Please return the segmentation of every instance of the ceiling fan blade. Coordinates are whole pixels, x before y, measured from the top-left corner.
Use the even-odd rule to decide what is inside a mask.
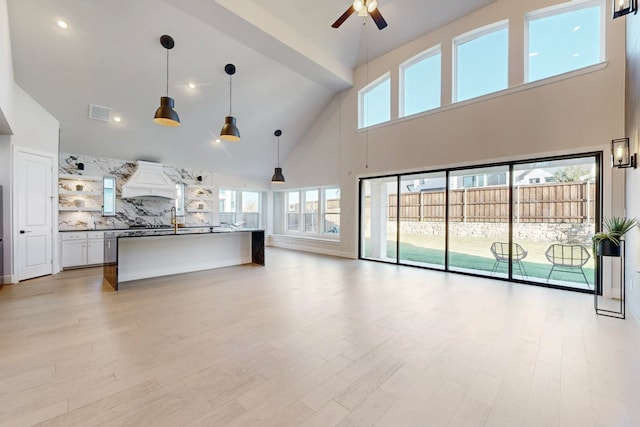
[[[351,16],[355,11],[355,9],[352,4],[331,26],[331,27],[335,28],[339,28],[346,20],[349,16]]]
[[[378,9],[377,8],[370,12],[371,16],[378,28],[380,30],[384,29],[388,25],[384,18],[382,16]]]

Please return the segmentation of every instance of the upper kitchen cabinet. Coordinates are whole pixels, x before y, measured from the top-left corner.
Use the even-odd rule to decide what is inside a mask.
[[[102,209],[102,177],[82,175],[64,174],[60,174],[58,181],[59,207],[59,211],[94,212],[100,212]]]

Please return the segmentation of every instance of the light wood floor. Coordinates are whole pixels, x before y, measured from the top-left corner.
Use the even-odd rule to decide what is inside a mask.
[[[102,284],[101,269],[74,270],[0,289],[0,426],[42,425],[63,426],[397,426],[640,426],[640,328],[634,319],[620,320],[596,316],[588,295],[376,263],[319,256],[278,249],[267,249],[267,267],[244,266],[127,283],[117,293]]]

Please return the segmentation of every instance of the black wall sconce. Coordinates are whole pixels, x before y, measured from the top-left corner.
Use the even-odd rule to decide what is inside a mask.
[[[613,0],[613,19],[632,13],[637,14],[637,0]]]
[[[620,139],[615,139],[611,141],[612,159],[612,166],[619,168],[637,168],[637,153],[631,154],[630,147],[629,138],[622,138]]]

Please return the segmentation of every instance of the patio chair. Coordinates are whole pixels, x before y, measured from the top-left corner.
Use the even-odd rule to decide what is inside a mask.
[[[557,271],[573,273],[581,273],[588,287],[590,287],[589,282],[584,272],[583,267],[588,261],[590,258],[590,253],[584,246],[577,244],[553,244],[546,250],[545,255],[548,261],[552,263],[552,267],[547,278],[548,283],[554,270]]]
[[[509,244],[502,242],[493,242],[490,248],[491,252],[495,258],[495,262],[491,271],[491,274],[496,273],[501,263],[507,263],[507,268],[510,261],[509,254]],[[522,261],[528,254],[519,243],[513,243],[512,252],[512,257],[513,261],[518,268],[521,276],[528,277]]]

